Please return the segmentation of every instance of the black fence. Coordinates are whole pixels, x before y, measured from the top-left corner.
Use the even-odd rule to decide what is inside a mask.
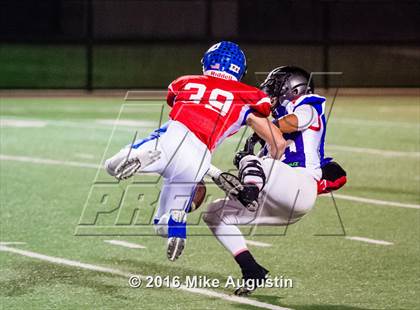
[[[245,81],[257,84],[262,77],[253,72],[265,72],[279,65],[290,64],[300,65],[310,71],[319,72],[316,82],[319,86],[328,87],[342,86],[353,87],[411,87],[420,85],[420,1],[242,1],[207,0],[175,1],[61,0],[45,0],[41,1],[2,1],[0,13],[0,88],[162,88],[179,75],[199,73],[201,55],[211,44],[220,40],[231,40],[240,43],[247,55],[249,71]],[[341,75],[321,74],[330,71],[343,73]]]

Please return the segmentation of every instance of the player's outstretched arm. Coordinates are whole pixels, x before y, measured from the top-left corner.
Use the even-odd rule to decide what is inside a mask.
[[[261,117],[253,113],[247,117],[247,123],[261,138],[265,140],[269,147],[270,154],[272,158],[276,159],[280,159],[282,156],[286,147],[286,142],[283,137],[282,132],[275,125],[270,122],[267,118]]]

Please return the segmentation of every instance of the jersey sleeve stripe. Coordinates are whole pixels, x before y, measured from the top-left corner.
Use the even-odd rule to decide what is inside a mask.
[[[265,97],[261,99],[254,105],[258,105],[263,103],[267,103],[271,104],[271,102],[269,98],[267,97]]]
[[[248,108],[245,112],[244,116],[241,123],[242,126],[246,124],[246,121],[250,113],[251,113],[254,111],[250,108]]]

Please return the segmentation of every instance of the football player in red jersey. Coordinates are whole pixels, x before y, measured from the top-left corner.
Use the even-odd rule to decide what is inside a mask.
[[[285,142],[280,131],[267,118],[271,112],[270,100],[264,92],[240,82],[246,71],[246,57],[237,44],[223,40],[209,48],[202,59],[203,75],[182,76],[171,83],[168,88],[167,103],[171,108],[170,121],[156,131],[148,138],[139,140],[128,146],[106,161],[105,166],[109,174],[119,179],[125,179],[138,172],[150,172],[159,173],[163,178],[163,185],[154,221],[157,233],[168,238],[167,249],[168,259],[172,261],[180,256],[185,246],[186,238],[186,213],[190,207],[196,186],[210,168],[211,154],[224,139],[234,134],[244,125],[248,125],[268,144],[272,158],[280,158],[285,148]]]

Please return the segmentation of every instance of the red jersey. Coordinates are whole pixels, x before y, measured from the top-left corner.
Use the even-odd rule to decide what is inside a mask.
[[[265,93],[256,88],[237,81],[202,75],[192,75],[190,76],[182,76],[171,83],[168,88],[167,103],[173,108],[169,115],[172,120],[180,121],[203,142],[212,151],[227,137],[237,132],[241,126],[246,124],[246,120],[250,112],[256,112],[265,117],[270,116],[270,101]]]

